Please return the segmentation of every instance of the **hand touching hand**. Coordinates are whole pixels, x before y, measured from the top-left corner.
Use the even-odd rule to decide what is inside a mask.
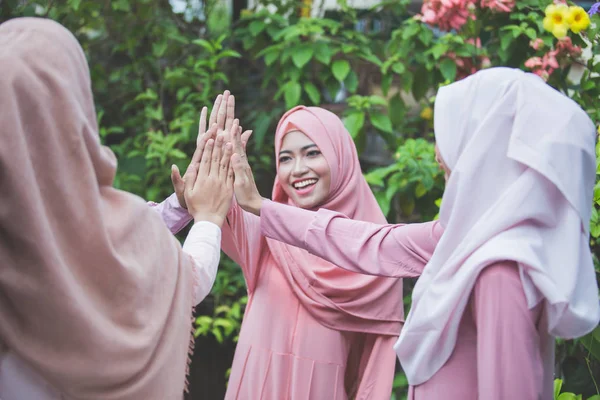
[[[252,171],[249,165],[242,140],[242,136],[239,130],[232,130],[233,148],[234,153],[231,158],[231,163],[235,173],[234,184],[234,190],[237,202],[243,209],[256,215],[260,215],[260,211],[263,200],[256,186]]]
[[[227,133],[224,141],[229,141],[230,139],[228,134],[234,122],[235,106],[235,97],[226,90],[222,95],[218,95],[213,105],[208,123],[211,128],[215,123],[219,132]],[[190,164],[199,163],[203,153],[200,150],[208,140],[207,133],[207,117],[208,111],[206,107],[203,107],[200,115],[199,128],[197,140],[197,146]],[[182,179],[177,165],[172,165],[171,170],[171,178],[176,195],[180,205],[185,208],[187,208],[184,192],[185,186],[185,174]],[[241,135],[244,149],[252,131],[245,131]],[[238,127],[241,133],[242,127]]]
[[[211,138],[206,141],[199,165],[190,165],[185,175],[184,197],[190,213],[196,222],[201,221],[207,221],[212,222],[221,227],[230,208],[233,192],[233,172],[230,166],[230,162],[232,151],[232,144],[223,142],[225,135],[217,135],[216,140],[212,138],[216,132],[218,126],[214,125],[208,131],[206,136]],[[238,130],[237,123],[234,123],[230,130]]]

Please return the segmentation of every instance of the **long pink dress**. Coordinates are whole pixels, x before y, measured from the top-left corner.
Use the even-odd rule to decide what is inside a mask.
[[[510,262],[500,262],[487,267],[478,278],[467,308],[462,317],[456,346],[449,360],[432,378],[423,384],[410,388],[409,400],[505,400],[509,399],[532,400],[552,399],[554,346],[554,339],[541,328],[545,317],[540,306],[529,311],[516,265]],[[315,213],[264,200],[261,212],[261,231],[266,236],[307,250],[314,254],[350,271],[382,276],[406,277],[419,275],[434,249],[443,231],[437,223],[402,225],[380,225],[351,220],[340,214],[322,209]],[[422,259],[422,264],[415,263],[415,259]],[[293,225],[285,221],[296,221]]]
[[[222,235],[223,250],[242,267],[248,290],[248,302],[236,350],[227,391],[226,399],[279,400],[293,399],[328,400],[342,400],[347,398],[345,383],[346,369],[352,347],[362,346],[359,334],[330,329],[322,325],[302,306],[264,242],[265,238],[261,233],[260,218],[245,212],[235,203],[228,216],[228,223],[224,224]],[[403,263],[395,265],[406,272],[403,276],[415,276],[419,275],[434,249],[437,242],[436,234],[438,230],[435,223],[407,225],[405,231],[389,238],[394,244],[395,249],[402,248]],[[380,352],[390,359],[372,360],[366,368],[371,370],[372,385],[380,390],[360,399],[388,400],[391,388],[376,386],[376,379],[392,381],[391,377],[394,373],[395,355],[391,348],[396,338],[391,336],[389,341],[380,344],[389,347],[390,351]],[[337,239],[338,243],[344,242],[345,253],[349,255],[360,248],[350,235]],[[304,221],[289,219],[286,228],[299,234],[305,226]],[[358,232],[354,239],[361,239]]]

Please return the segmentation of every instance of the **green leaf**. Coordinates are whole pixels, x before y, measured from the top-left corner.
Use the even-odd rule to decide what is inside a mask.
[[[506,50],[509,46],[513,39],[513,37],[511,33],[506,31],[501,33],[501,48],[502,50]]]
[[[381,87],[384,95],[387,96],[388,93],[392,82],[393,76],[390,74],[386,75],[382,76]]]
[[[448,51],[448,44],[444,43],[437,43],[432,49],[432,54],[436,60],[438,59]]]
[[[344,83],[346,87],[350,93],[355,93],[358,88],[358,78],[355,72],[351,70],[344,82]]]
[[[415,188],[415,195],[417,198],[421,198],[423,196],[427,193],[427,190],[423,183],[419,182]]]
[[[350,71],[350,65],[348,61],[344,60],[337,60],[333,63],[332,68],[332,72],[334,76],[339,82],[343,82],[347,76]]]
[[[152,44],[152,52],[155,57],[162,57],[164,54],[169,44],[165,41],[161,42]]]
[[[365,116],[364,112],[357,111],[350,114],[343,118],[344,125],[348,130],[352,137],[355,138],[360,132],[364,124]]]
[[[211,53],[215,51],[215,49],[211,43],[204,39],[196,39],[192,41],[192,43],[205,48],[207,51],[211,52]]]
[[[291,81],[288,82],[284,91],[284,95],[287,109],[291,109],[299,103],[301,95],[301,85],[297,82]]]
[[[68,5],[70,5],[74,11],[78,11],[79,8],[81,3],[81,0],[69,0],[68,3]]]
[[[563,381],[560,379],[555,379],[554,382],[554,399],[557,399],[562,387]]]
[[[429,71],[424,67],[420,67],[416,72],[414,77],[412,81],[412,90],[415,100],[419,100],[424,97],[430,87],[430,79],[431,75]]]
[[[597,326],[592,332],[579,339],[583,345],[588,351],[596,360],[600,361],[600,326]]]
[[[252,36],[256,36],[262,32],[264,30],[265,26],[265,22],[260,20],[255,20],[249,24],[248,28]]]
[[[320,103],[320,93],[316,86],[312,83],[308,82],[304,84],[304,89],[312,103],[315,105],[319,105]]]
[[[369,114],[370,121],[374,127],[384,132],[392,134],[393,130],[391,122],[388,116],[380,112],[374,111]]]
[[[557,400],[581,400],[581,395],[576,395],[572,393],[563,393],[558,396]]]
[[[333,54],[333,50],[331,48],[327,43],[323,42],[317,42],[315,45],[315,53],[314,55],[317,60],[326,65],[329,65],[330,62]]]
[[[455,61],[454,61],[450,59],[444,59],[440,64],[440,71],[445,80],[454,81],[456,76],[457,69]]]
[[[532,40],[534,40],[537,36],[535,29],[534,29],[530,27],[525,30],[525,34]]]
[[[314,49],[309,46],[305,45],[300,47],[293,50],[292,56],[292,60],[296,67],[301,68],[309,62],[312,57],[314,53]]]
[[[279,54],[276,52],[271,52],[267,54],[266,54],[264,58],[265,63],[268,67],[269,66],[279,57]]]
[[[396,126],[397,128],[402,126],[405,122],[406,106],[399,93],[397,93],[389,100],[388,113],[393,126]]]
[[[399,62],[396,63],[392,65],[392,69],[395,73],[400,74],[402,74],[406,69],[403,63]]]

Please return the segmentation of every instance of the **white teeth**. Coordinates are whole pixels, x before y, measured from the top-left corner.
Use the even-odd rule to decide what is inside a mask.
[[[303,188],[309,185],[314,184],[317,182],[317,179],[309,179],[300,182],[294,183],[293,186],[297,189]]]

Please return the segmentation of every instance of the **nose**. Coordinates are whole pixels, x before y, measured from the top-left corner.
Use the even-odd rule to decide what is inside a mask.
[[[293,176],[298,177],[304,175],[307,171],[308,173],[308,168],[305,163],[302,157],[300,157],[295,160],[293,168],[292,173]]]

